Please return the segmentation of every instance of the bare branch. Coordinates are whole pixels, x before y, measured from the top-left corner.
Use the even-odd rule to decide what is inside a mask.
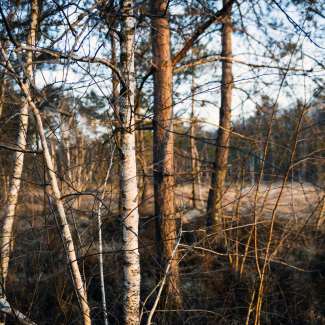
[[[25,325],[36,325],[36,323],[32,322],[29,318],[20,312],[12,308],[8,302],[5,299],[1,298],[0,299],[0,311],[9,315],[15,318],[20,321],[20,323],[24,324]]]
[[[187,64],[178,68],[174,69],[174,73],[177,73],[184,70],[189,68],[207,63],[219,61],[230,61],[244,65],[256,68],[262,68],[275,69],[287,71],[312,72],[310,71],[312,70],[307,70],[303,69],[277,66],[275,66],[264,64],[258,64],[248,63],[233,58],[225,57],[221,57],[217,58],[213,58],[202,60]]]
[[[141,57],[145,60],[156,69],[158,70],[158,67],[148,58],[139,52],[138,51],[134,51],[134,53]]]
[[[127,86],[122,76],[117,68],[106,60],[104,59],[87,57],[81,58],[75,56],[71,56],[71,59],[75,61],[90,63],[99,63],[103,64],[108,67],[115,72],[123,86],[127,89]],[[36,52],[45,53],[52,56],[52,57],[57,58],[68,59],[70,55],[68,55],[61,53],[54,52],[46,49],[32,47],[30,46],[23,46],[23,45],[13,51],[19,52],[21,49],[28,50]]]
[[[206,31],[206,29],[216,22],[224,15],[229,11],[235,1],[236,0],[230,0],[226,5],[211,18],[207,21],[200,27],[199,27],[193,35],[186,41],[182,47],[176,54],[173,59],[172,64],[173,66],[177,64],[179,61],[190,48],[198,38],[201,35]]]
[[[8,146],[0,144],[0,148],[6,149],[12,151],[26,153],[30,153],[43,154],[43,151],[41,150],[26,150],[18,148],[15,148]]]

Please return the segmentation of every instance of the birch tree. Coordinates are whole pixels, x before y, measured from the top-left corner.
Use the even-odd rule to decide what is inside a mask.
[[[125,85],[121,85],[119,106],[120,112],[119,111],[120,119],[122,124],[120,150],[122,169],[123,222],[123,247],[124,281],[123,306],[123,318],[125,324],[139,324],[140,284],[140,266],[138,244],[138,226],[139,222],[138,205],[138,197],[136,167],[136,151],[134,121],[134,57],[135,35],[135,22],[133,16],[133,0],[123,0],[121,3],[121,9],[122,13],[121,20],[120,49],[121,53],[120,58],[120,63],[122,75],[125,81]]]
[[[4,298],[6,292],[2,292],[2,288],[5,290],[9,264],[11,242],[15,215],[17,203],[24,163],[24,153],[22,152],[16,151],[14,155],[14,167],[11,181],[9,189],[2,228],[1,239],[1,270],[3,287],[0,289]],[[28,123],[28,109],[29,105],[26,96],[21,107],[19,117],[20,121],[17,145],[20,149],[24,151],[26,147]],[[38,11],[38,7],[37,0],[30,0],[30,7],[31,11],[30,13],[31,21],[29,33],[28,37],[26,41],[28,45],[35,46]],[[31,92],[30,80],[33,71],[32,58],[32,51],[27,51],[25,56],[27,65],[26,72],[28,77],[25,77],[24,84],[27,93]]]

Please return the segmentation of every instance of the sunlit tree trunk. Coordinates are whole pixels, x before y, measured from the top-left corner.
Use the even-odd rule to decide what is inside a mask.
[[[135,23],[132,17],[133,13],[133,0],[122,0],[121,5],[122,16],[121,17],[121,25],[120,48],[121,51],[120,62],[123,77],[126,83],[128,89],[122,86],[120,91],[119,114],[122,124],[120,150],[122,169],[123,222],[123,254],[124,276],[123,314],[124,324],[139,324],[140,290],[140,269],[138,245],[138,225],[139,221],[138,208],[138,196],[136,170],[136,152],[135,141],[134,118],[134,56],[135,34]]]
[[[230,130],[232,92],[233,84],[232,65],[232,61],[223,60],[222,64],[221,95],[220,119],[219,124],[221,126],[218,130],[216,142],[216,149],[211,182],[211,188],[209,192],[208,203],[207,209],[209,212],[210,217],[215,229],[222,227],[222,203],[223,189],[227,172],[229,138],[230,133],[224,130]],[[222,56],[232,58],[232,49],[231,34],[232,30],[231,21],[231,14],[225,17],[222,30]],[[230,1],[228,0],[223,1],[224,7]]]
[[[119,81],[117,76],[115,72],[113,70],[112,72],[112,84],[113,88],[112,99],[114,111],[117,117],[118,115],[119,117],[119,94],[118,89]],[[123,209],[123,199],[121,191],[122,191],[122,184],[120,175],[122,174],[121,163],[121,161],[118,161],[118,166],[119,174],[118,172],[119,177],[119,181],[120,191],[118,199],[118,213],[122,215]],[[112,52],[111,61],[114,66],[117,66],[116,59],[116,54],[115,56],[116,51],[115,40],[113,32],[111,34],[111,44]],[[120,134],[118,131],[116,134],[116,140],[118,143],[118,147],[120,147]],[[116,126],[119,127],[119,123],[117,123]]]
[[[175,216],[173,188],[174,184],[173,141],[173,76],[173,68],[170,53],[170,35],[167,6],[169,1],[151,0],[151,14],[155,16],[152,20],[152,44],[153,58],[154,64],[159,68],[154,73],[154,114],[153,129],[154,183],[155,208],[156,222],[157,259],[163,269],[166,269],[168,261],[172,253],[177,235],[177,222]],[[170,299],[179,303],[179,269],[176,265],[178,259],[178,255],[176,251],[170,269],[173,270],[164,288],[161,304]]]
[[[5,290],[8,272],[11,242],[14,222],[14,218],[16,210],[19,191],[20,190],[21,180],[24,162],[24,153],[19,152],[15,152],[14,157],[14,167],[11,181],[8,192],[7,200],[2,228],[1,241],[1,263],[2,285]],[[28,123],[28,102],[25,98],[20,111],[20,120],[17,144],[19,148],[24,150],[26,146]],[[35,45],[35,39],[38,13],[37,0],[31,0],[31,23],[29,36],[27,40],[27,44],[33,46]],[[32,51],[26,51],[26,61],[27,65],[26,70],[29,77],[31,78],[33,69],[31,64],[32,60]],[[28,92],[30,91],[30,84],[28,79],[26,77],[24,84]],[[4,298],[6,293],[2,291],[2,286],[0,290]]]

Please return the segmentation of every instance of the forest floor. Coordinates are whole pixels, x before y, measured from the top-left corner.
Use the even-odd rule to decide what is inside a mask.
[[[284,189],[276,211],[276,219],[284,221],[289,221],[304,222],[306,218],[310,218],[309,223],[315,224],[323,207],[323,190],[309,183],[288,182]],[[209,190],[207,186],[201,185],[199,190],[196,185],[197,208],[193,208],[193,204],[191,199],[192,187],[191,183],[185,183],[174,188],[176,208],[184,224],[195,222],[197,218],[204,215],[206,211],[206,205]],[[225,193],[223,197],[224,214],[228,219],[234,217],[238,208],[239,217],[249,217],[254,214],[254,210],[257,187],[246,183],[242,190],[231,185],[225,185]],[[35,220],[44,215],[44,194],[42,190],[38,190],[33,189],[33,194],[29,191],[25,190],[23,194],[24,198],[18,207],[17,216],[25,226],[22,230],[26,230],[35,223]],[[261,184],[257,197],[257,211],[261,220],[266,220],[270,218],[277,203],[281,190],[282,182],[273,183],[271,186],[266,182]],[[77,211],[78,219],[73,221],[77,224],[89,224],[90,218],[94,221],[94,213],[98,207],[98,201],[92,196],[83,196],[79,198],[79,207],[77,202],[70,201],[70,209],[67,214],[69,215],[73,211]],[[147,191],[146,200],[139,205],[140,216],[144,218],[149,217],[154,217],[153,187],[150,185]],[[107,192],[104,201],[107,206],[112,212],[117,213],[118,207],[118,190],[111,187]],[[0,213],[0,218],[4,213],[4,205]],[[49,207],[47,203],[46,209],[49,214]],[[99,189],[98,196],[101,196]]]
[[[294,218],[297,222],[300,218],[305,219],[314,213],[313,220],[319,216],[319,212],[322,207],[323,190],[309,183],[290,182],[286,184],[278,204],[276,211],[276,216],[282,219],[289,219]],[[225,186],[225,192],[223,199],[224,212],[229,218],[233,215],[239,203],[239,213],[243,216],[247,216],[254,213],[254,209],[256,197],[257,186],[253,185],[245,184],[242,190],[231,185]],[[276,182],[271,185],[265,182],[260,185],[257,197],[257,210],[261,215],[262,219],[271,217],[276,204],[280,195],[282,186],[282,182]],[[192,202],[191,201],[192,185],[188,183],[182,186],[178,186],[175,191],[177,205],[180,209],[183,205],[186,211],[184,211],[185,222],[190,222],[195,215],[191,211]],[[197,204],[199,210],[204,212],[205,210],[209,189],[203,185],[201,188],[201,195],[202,201]],[[196,195],[199,199],[200,193],[196,189]],[[317,211],[314,212],[317,207]]]
[[[213,237],[202,243],[202,232],[190,232],[205,226],[205,208],[208,195],[208,187],[202,185],[201,190],[202,205],[199,201],[197,210],[192,207],[191,196],[191,183],[186,183],[175,188],[175,203],[183,222],[185,231],[179,251],[181,258],[181,285],[187,307],[196,310],[197,324],[241,324],[240,320],[246,317],[247,302],[253,291],[256,273],[256,264],[252,256],[254,250],[252,240],[246,261],[242,257],[245,253],[251,226],[244,226],[253,223],[256,187],[246,183],[242,190],[232,186],[225,187],[224,204],[224,214],[230,218],[236,217],[237,206],[239,201],[239,217],[236,224],[244,225],[238,233],[227,232],[228,247],[220,246]],[[323,205],[323,190],[308,183],[289,182],[282,193],[275,216],[276,222],[272,244],[273,262],[269,264],[270,273],[276,280],[268,289],[264,310],[271,312],[263,316],[263,324],[325,324],[325,305],[324,287],[325,269],[325,252],[323,235],[314,229],[315,224]],[[64,253],[50,207],[43,204],[44,194],[42,190],[32,190],[23,189],[17,214],[16,225],[14,231],[13,252],[11,260],[11,270],[8,281],[9,285],[8,294],[11,300],[24,301],[26,307],[31,306],[30,297],[36,285],[35,297],[44,300],[50,316],[56,288],[51,289],[53,282],[49,267],[50,263],[49,254],[54,258],[53,273],[62,276],[62,283],[64,310],[75,312],[69,301],[73,291],[65,286],[66,272]],[[82,196],[79,205],[66,203],[68,217],[83,267],[89,280],[89,300],[94,307],[101,302],[98,274],[97,217],[98,202],[91,196]],[[122,257],[121,224],[109,213],[103,210],[104,230],[103,228],[106,275],[105,279],[109,307],[113,315],[121,316],[122,268]],[[149,295],[156,282],[156,265],[149,253],[155,255],[155,233],[153,188],[149,187],[146,201],[140,204],[140,237],[147,247],[141,249],[142,290],[140,295],[144,299]],[[262,223],[259,229],[257,246],[260,250],[260,263],[263,263],[263,254],[268,236],[271,215],[280,194],[282,183],[278,182],[269,187],[267,182],[262,184],[259,190],[257,200],[258,212],[264,207],[259,219]],[[113,188],[110,183],[107,189],[107,195],[104,201],[108,208],[117,213],[118,190]],[[236,275],[233,256],[236,248],[232,243],[233,237],[237,240],[239,256],[238,263],[245,263],[242,279]],[[179,319],[172,324],[191,324],[190,320]],[[149,310],[155,295],[146,302]],[[61,314],[58,308],[53,311],[53,315]],[[188,247],[195,244],[195,248],[188,253]],[[30,286],[25,288],[26,277]],[[313,317],[324,322],[312,321]],[[197,199],[201,195],[197,189]],[[1,218],[5,211],[1,208]],[[282,259],[289,264],[281,264]],[[43,292],[51,292],[45,297]],[[299,313],[295,308],[300,305]],[[57,205],[53,204],[54,212]],[[235,320],[229,323],[227,319]],[[101,192],[98,188],[99,197]]]

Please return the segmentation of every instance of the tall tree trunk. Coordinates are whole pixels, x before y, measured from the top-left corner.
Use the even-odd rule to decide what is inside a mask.
[[[152,19],[152,42],[153,60],[158,69],[154,73],[154,110],[153,133],[154,185],[156,228],[157,258],[162,268],[166,269],[168,261],[172,253],[177,237],[177,223],[175,216],[173,188],[174,184],[173,145],[173,79],[173,67],[170,55],[170,32],[169,28],[168,15],[164,15],[167,11],[168,1],[151,0],[151,12],[154,16]],[[169,269],[173,270],[164,288],[161,304],[165,303],[170,299],[176,302],[180,302],[179,291],[179,269],[176,265],[178,259],[178,255],[176,251]],[[165,307],[169,308],[169,304]]]
[[[122,123],[120,152],[122,167],[122,184],[123,206],[123,219],[124,223],[123,230],[124,291],[123,304],[123,312],[124,324],[134,325],[139,324],[140,286],[140,269],[138,245],[138,225],[139,221],[138,208],[138,198],[136,170],[136,154],[135,141],[134,118],[134,56],[135,34],[135,23],[132,17],[133,13],[133,0],[122,0],[121,5],[122,14],[121,19],[121,25],[120,48],[121,50],[120,59],[122,74],[128,88],[121,87],[120,96],[120,118]]]
[[[5,292],[1,292],[3,287],[5,290],[8,272],[10,253],[10,243],[12,239],[12,235],[15,215],[19,191],[20,190],[21,180],[24,162],[24,153],[19,152],[15,152],[14,157],[14,163],[13,176],[9,188],[6,206],[2,228],[1,241],[1,264],[2,286],[0,290],[2,296],[5,298]],[[20,111],[20,128],[19,130],[17,144],[19,148],[24,150],[26,146],[28,123],[28,102],[25,98]],[[31,19],[30,32],[26,43],[31,46],[35,46],[35,39],[38,13],[37,0],[31,0]],[[26,51],[26,63],[28,64],[26,68],[27,73],[30,78],[32,77],[32,72],[33,68],[31,64],[32,60],[32,51]],[[30,84],[27,78],[24,81],[25,88],[30,92]]]
[[[222,228],[222,201],[223,191],[227,170],[230,133],[224,130],[230,130],[231,112],[231,106],[233,82],[232,67],[232,61],[223,60],[222,65],[221,92],[220,122],[219,123],[220,127],[217,134],[216,145],[215,160],[213,166],[214,173],[213,171],[211,182],[211,188],[209,192],[208,203],[207,209],[209,212],[212,224],[216,230]],[[232,51],[231,34],[232,30],[231,21],[231,12],[225,18],[222,30],[222,56],[232,58]],[[230,0],[224,0],[223,2],[224,8]]]
[[[119,116],[119,96],[118,89],[119,81],[115,72],[113,70],[112,72],[112,78],[113,94],[112,99],[114,111],[116,117]],[[118,166],[119,184],[120,190],[118,198],[118,214],[122,214],[123,212],[123,206],[122,187],[122,183],[120,175],[122,174],[122,172],[121,161],[118,161]],[[111,62],[115,67],[117,66],[115,52],[116,54],[116,49],[114,35],[112,31],[111,36],[111,43],[112,53]],[[118,149],[120,146],[120,134],[118,131],[116,134],[116,140],[118,143]],[[118,128],[119,124],[117,124]]]

